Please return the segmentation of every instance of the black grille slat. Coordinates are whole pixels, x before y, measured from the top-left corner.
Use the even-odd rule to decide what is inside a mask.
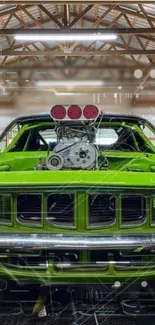
[[[9,194],[0,194],[0,223],[10,223],[11,221],[11,195]]]
[[[40,223],[41,219],[41,195],[33,194],[19,194],[17,198],[17,215],[20,222],[27,223],[31,223],[36,224]]]
[[[152,224],[155,224],[155,197],[152,197],[151,203],[152,217]]]
[[[142,195],[123,195],[121,199],[122,211],[122,222],[132,224],[130,223],[137,224],[144,222],[146,216],[146,198]]]
[[[106,224],[113,223],[115,218],[115,197],[111,195],[105,194],[91,194],[93,195],[89,195],[89,224],[94,225],[99,223],[104,224]]]
[[[50,194],[47,200],[47,217],[49,222],[54,224],[67,225],[73,225],[74,223],[74,195],[72,194]]]

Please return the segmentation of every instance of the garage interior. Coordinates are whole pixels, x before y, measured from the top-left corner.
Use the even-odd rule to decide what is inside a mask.
[[[121,2],[111,1],[72,0],[68,1],[59,0],[55,1],[49,0],[40,1],[36,0],[7,0],[0,2],[0,16],[1,30],[0,49],[1,53],[0,60],[0,73],[1,77],[0,88],[0,132],[14,118],[20,115],[42,112],[48,112],[53,105],[61,103],[66,104],[83,104],[94,103],[105,112],[136,114],[145,116],[149,119],[154,120],[155,78],[155,6],[153,1],[125,1]],[[105,40],[91,40],[91,36],[95,31],[104,33]],[[76,33],[83,36],[82,40],[76,40]],[[72,40],[65,40],[65,32],[70,36]],[[51,35],[55,35],[54,41],[47,40]],[[35,40],[31,40],[31,35],[36,36]],[[23,32],[27,40],[22,39]],[[41,36],[41,40],[37,39],[37,35]]]
[[[155,125],[155,2],[151,0],[126,0],[122,1],[114,0],[21,0],[0,0],[0,23],[1,27],[0,50],[0,133],[16,117],[40,113],[49,113],[53,105],[68,105],[72,104],[81,105],[94,104],[104,113],[138,115],[147,119]],[[98,325],[111,323],[132,325],[148,323],[148,318],[139,318],[137,322],[131,318],[116,319],[112,318],[99,323],[95,313],[93,320],[78,322],[78,318],[72,319],[72,323],[66,318],[60,321],[59,315],[54,315],[55,319],[53,324],[50,318],[46,320],[31,319],[21,316],[20,307],[16,302],[18,291],[15,287],[9,287],[8,299],[15,302],[13,314],[7,315],[7,309],[12,311],[8,304],[0,305],[0,324],[11,325],[45,324],[49,325],[70,324],[78,325],[87,324]],[[27,303],[30,299],[30,293],[23,288],[22,298]],[[0,298],[2,301],[1,293],[6,291],[6,284],[3,280],[3,288],[0,281]],[[72,302],[72,292],[67,290],[67,300]],[[72,310],[75,305],[71,305]],[[20,315],[18,320],[18,311]]]

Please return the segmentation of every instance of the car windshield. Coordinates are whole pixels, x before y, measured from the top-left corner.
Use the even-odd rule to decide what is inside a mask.
[[[152,150],[145,139],[145,131],[144,133],[144,137],[133,127],[121,124],[120,125],[112,124],[112,122],[110,126],[105,124],[96,129],[95,144],[101,152],[106,150],[111,151],[118,151],[131,152],[135,151],[152,152]],[[1,151],[5,149],[8,145],[8,151],[12,152],[27,151],[47,151],[50,144],[50,150],[53,150],[58,141],[57,140],[57,136],[54,127],[50,125],[40,125],[40,123],[37,127],[35,123],[34,127],[30,125],[21,132],[18,138],[18,133],[21,128],[16,125],[12,128],[2,140],[1,143]],[[140,132],[143,131],[139,127]],[[151,135],[153,139],[153,135],[151,134]]]

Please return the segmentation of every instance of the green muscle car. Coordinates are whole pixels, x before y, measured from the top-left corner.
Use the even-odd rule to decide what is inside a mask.
[[[0,279],[12,279],[20,282],[59,285],[75,285],[109,283],[117,287],[121,286],[126,281],[135,281],[148,283],[155,280],[155,144],[155,127],[144,118],[132,116],[105,115],[92,105],[82,107],[75,105],[62,106],[58,105],[52,108],[50,114],[44,114],[20,117],[13,121],[0,136],[0,274]]]

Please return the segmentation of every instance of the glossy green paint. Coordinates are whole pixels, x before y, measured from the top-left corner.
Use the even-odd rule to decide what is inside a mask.
[[[141,187],[148,188],[150,187],[155,188],[155,174],[147,172],[146,173],[140,172],[111,171],[86,171],[82,170],[76,171],[71,170],[71,171],[62,170],[60,171],[22,171],[8,172],[4,172],[0,174],[0,187],[4,188],[10,186],[14,187],[18,185],[22,190],[23,186],[29,187],[30,186],[35,188],[39,186],[45,186],[45,188],[56,185],[57,186],[56,190],[59,191],[59,187],[65,186],[65,190],[71,187],[76,185],[81,186],[100,186],[102,189],[106,186],[110,186],[118,191],[119,187]]]

